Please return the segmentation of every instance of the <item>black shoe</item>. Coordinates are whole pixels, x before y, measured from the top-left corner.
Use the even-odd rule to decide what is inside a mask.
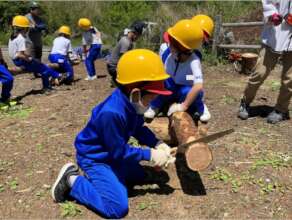
[[[289,112],[283,113],[279,111],[275,110],[273,111],[268,115],[267,120],[268,123],[275,124],[279,122],[284,120],[288,120],[290,118],[289,116]]]
[[[74,164],[72,163],[68,163],[63,166],[58,175],[57,179],[54,184],[51,191],[53,199],[56,202],[64,202],[69,193],[71,188],[69,182],[69,177],[73,175],[79,175],[78,171],[78,167]]]
[[[249,118],[249,113],[250,109],[249,104],[247,104],[242,98],[239,109],[238,116],[240,119],[245,120]]]

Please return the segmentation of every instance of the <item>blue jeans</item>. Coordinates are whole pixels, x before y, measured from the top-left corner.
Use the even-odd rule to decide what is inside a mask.
[[[58,63],[61,71],[66,73],[67,77],[66,78],[67,81],[73,81],[74,75],[73,69],[72,66],[69,61],[67,57],[68,56],[66,56],[59,54],[50,54],[48,58],[51,63]]]
[[[50,68],[46,65],[33,59],[32,61],[26,61],[22,59],[14,59],[13,61],[15,65],[20,67],[24,68],[25,71],[35,73],[40,73],[41,75],[42,80],[43,88],[50,88],[49,77],[56,78],[60,77],[59,76],[59,73],[54,70]]]
[[[95,67],[94,65],[94,61],[100,57],[101,47],[103,45],[99,44],[92,44],[90,48],[87,56],[85,60],[85,63],[87,71],[89,76],[91,76],[91,77],[96,75]]]
[[[4,65],[0,65],[0,82],[2,82],[2,88],[1,97],[1,101],[5,101],[9,99],[11,95],[11,91],[13,87],[13,83],[14,79],[10,72],[8,71]]]
[[[90,209],[107,218],[123,218],[128,212],[128,195],[126,185],[126,183],[137,183],[143,181],[145,174],[142,166],[138,163],[124,164],[117,164],[113,165],[109,164],[91,162],[81,163],[77,163],[85,173],[85,176],[78,176],[70,191],[70,196]]]
[[[171,104],[176,103],[182,103],[192,88],[192,86],[176,85],[172,78],[168,78],[165,82],[165,87],[173,92],[172,95],[167,96],[161,95],[157,96],[154,100],[151,101],[150,106],[153,108],[159,109],[160,110],[165,107],[169,107]],[[196,98],[187,111],[191,114],[193,114],[197,112],[201,115],[204,111],[204,104],[203,100],[204,92],[200,91],[197,96]]]

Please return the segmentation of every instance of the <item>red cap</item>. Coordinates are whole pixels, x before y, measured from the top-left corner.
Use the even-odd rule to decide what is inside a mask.
[[[164,85],[164,81],[163,80],[161,81],[153,81],[149,82],[140,88],[142,90],[149,91],[147,92],[163,95],[171,95],[172,93],[171,91],[166,89]]]
[[[164,32],[163,36],[163,40],[167,43],[171,42],[169,40],[169,36],[168,32]]]

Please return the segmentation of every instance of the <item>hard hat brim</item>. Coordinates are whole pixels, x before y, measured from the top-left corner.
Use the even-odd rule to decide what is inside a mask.
[[[172,93],[172,91],[166,89],[164,85],[164,80],[160,80],[162,81],[153,81],[146,84],[146,85],[139,89],[144,90],[151,93],[162,95],[171,95]]]

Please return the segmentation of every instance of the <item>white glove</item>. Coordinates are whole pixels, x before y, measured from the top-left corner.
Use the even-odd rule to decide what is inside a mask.
[[[171,148],[168,146],[170,145],[168,145],[162,141],[158,141],[158,142],[155,147],[155,149],[159,149],[164,150],[169,156],[171,153]]]
[[[175,103],[171,105],[168,111],[167,116],[171,116],[173,113],[178,112],[182,112],[186,110],[185,106],[181,103]]]
[[[154,164],[154,166],[158,166],[161,167],[166,165],[169,159],[170,154],[167,154],[164,150],[160,149],[151,149],[151,160]]]

